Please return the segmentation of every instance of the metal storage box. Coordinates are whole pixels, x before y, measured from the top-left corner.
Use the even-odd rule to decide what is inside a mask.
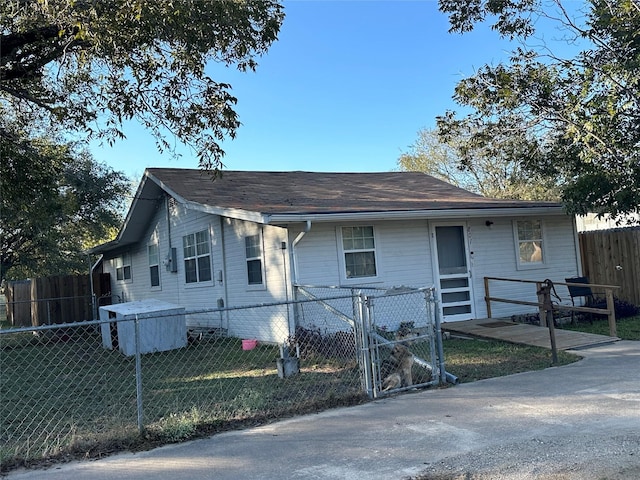
[[[139,319],[140,353],[160,352],[184,347],[187,343],[187,337],[184,307],[153,299],[145,300],[105,306],[99,308],[100,320],[105,322],[101,324],[101,330],[103,346],[108,349],[117,349],[126,356],[136,355],[136,346],[135,319]]]

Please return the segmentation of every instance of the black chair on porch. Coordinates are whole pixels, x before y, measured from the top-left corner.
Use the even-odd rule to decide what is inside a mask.
[[[575,286],[567,285],[570,297],[571,297],[572,305],[575,306],[575,298],[584,298],[585,306],[590,307],[595,304],[595,298],[591,287],[587,285],[583,286]],[[572,283],[589,284],[588,277],[583,276],[579,277],[565,278],[566,283]],[[571,314],[572,323],[575,323],[575,313],[577,312],[572,311]],[[589,312],[589,317],[590,323],[593,323],[593,314]]]

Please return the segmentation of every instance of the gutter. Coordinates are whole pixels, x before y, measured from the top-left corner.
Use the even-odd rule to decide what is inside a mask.
[[[435,219],[442,218],[453,219],[493,217],[529,216],[538,215],[567,215],[561,205],[524,208],[520,207],[464,209],[394,211],[381,212],[377,211],[326,213],[312,213],[270,214],[265,219],[266,224],[279,224],[305,221],[310,222],[324,222],[370,220],[393,220],[416,219]]]

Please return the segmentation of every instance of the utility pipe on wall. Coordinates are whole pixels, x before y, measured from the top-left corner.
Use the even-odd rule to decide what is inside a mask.
[[[311,220],[307,220],[305,227],[295,238],[291,245],[291,261],[293,268],[292,267],[293,274],[292,283],[297,284],[299,279],[298,264],[297,260],[296,247],[297,245],[307,233],[311,230],[312,224]]]
[[[101,262],[103,258],[103,254],[100,254],[98,260],[93,264],[91,264],[91,259],[90,254],[87,253],[89,264],[90,265],[89,272],[89,281],[91,298],[92,306],[92,320],[96,320],[98,318],[97,309],[98,305],[96,299],[93,282],[93,276],[94,272],[97,267]]]

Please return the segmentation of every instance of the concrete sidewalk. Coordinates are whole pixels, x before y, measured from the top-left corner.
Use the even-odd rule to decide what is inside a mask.
[[[121,454],[97,461],[74,462],[43,470],[11,472],[9,480],[128,479],[402,479],[424,474],[433,479],[602,479],[640,478],[640,342],[622,341],[577,352],[585,357],[582,361],[566,366],[439,389],[411,393],[366,404],[287,420],[261,427],[221,434],[209,438],[133,454]]]

